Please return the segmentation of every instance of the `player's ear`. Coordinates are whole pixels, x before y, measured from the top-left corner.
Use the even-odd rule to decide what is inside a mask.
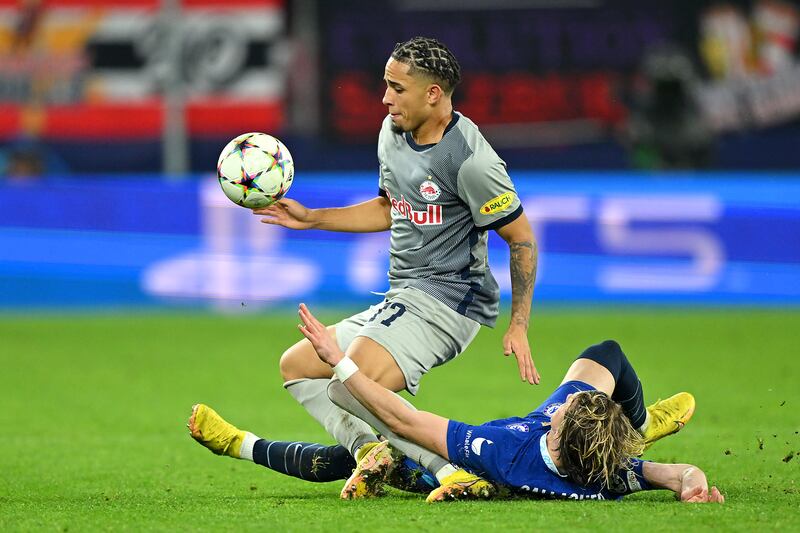
[[[441,87],[437,84],[432,84],[428,86],[427,93],[427,100],[429,105],[434,105],[441,99],[444,94],[444,92]]]

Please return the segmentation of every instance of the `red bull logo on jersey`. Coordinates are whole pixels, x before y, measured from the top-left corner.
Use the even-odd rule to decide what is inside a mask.
[[[402,216],[408,219],[417,226],[426,225],[441,225],[443,220],[442,211],[442,206],[433,204],[425,204],[425,210],[415,210],[402,194],[399,201],[391,195],[387,189],[387,194],[393,209]]]

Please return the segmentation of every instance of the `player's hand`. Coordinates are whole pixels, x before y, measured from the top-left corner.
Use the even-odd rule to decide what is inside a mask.
[[[532,359],[527,333],[527,329],[516,324],[512,323],[504,336],[503,341],[504,355],[508,356],[513,353],[517,360],[521,379],[531,384],[539,384],[540,380],[539,374]]]
[[[302,333],[311,343],[320,359],[332,367],[339,363],[344,356],[344,354],[339,347],[325,326],[315,318],[305,304],[301,303],[298,311],[302,324],[297,326]]]
[[[725,499],[716,486],[712,486],[710,490],[704,489],[700,487],[696,487],[690,490],[681,493],[681,501],[685,503],[724,503]]]
[[[709,491],[706,477],[703,471],[696,467],[689,467],[683,473],[681,478],[680,501],[687,503],[724,503],[725,499],[716,486],[712,486]]]
[[[314,227],[315,222],[312,215],[312,210],[307,208],[298,202],[287,198],[284,198],[273,204],[267,207],[253,209],[253,213],[257,215],[263,215],[261,223],[277,225],[289,228],[302,230]]]

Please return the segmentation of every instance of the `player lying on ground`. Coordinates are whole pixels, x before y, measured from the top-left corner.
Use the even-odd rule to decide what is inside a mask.
[[[301,305],[302,331],[318,351],[320,359],[331,365],[344,384],[335,380],[329,390],[334,402],[341,398],[339,387],[346,387],[373,415],[371,422],[379,431],[397,434],[481,475],[495,483],[463,485],[456,491],[449,485],[433,490],[427,501],[437,501],[467,497],[492,497],[500,487],[551,498],[584,499],[609,499],[640,490],[667,488],[686,502],[724,502],[724,498],[715,486],[709,491],[704,472],[690,464],[662,464],[634,458],[655,441],[680,430],[694,412],[694,399],[686,392],[644,409],[641,383],[616,341],[608,341],[588,348],[570,367],[560,387],[537,409],[525,416],[493,421],[474,427],[411,408],[399,397],[363,375],[344,356],[323,326]],[[229,424],[207,406],[195,405],[188,425],[194,438],[216,453],[253,460],[278,471],[306,479],[331,481],[354,463],[344,449],[311,444],[264,441]],[[408,462],[399,461],[385,443],[371,450],[366,461],[361,461],[351,479],[361,495],[378,495],[384,482],[413,481]]]

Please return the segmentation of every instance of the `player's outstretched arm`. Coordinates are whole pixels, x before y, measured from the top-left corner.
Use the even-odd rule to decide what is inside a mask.
[[[363,233],[384,231],[389,229],[391,225],[390,204],[384,197],[377,197],[367,201],[347,207],[310,209],[292,199],[284,198],[270,206],[253,210],[254,214],[262,216],[261,222],[299,230],[312,229],[318,229],[331,231]]]
[[[497,233],[507,242],[510,250],[510,273],[512,288],[512,307],[509,327],[503,339],[504,354],[507,356],[513,353],[516,358],[522,380],[534,384],[540,383],[540,377],[532,358],[528,338],[528,331],[533,290],[537,269],[538,255],[536,242],[527,218],[524,213],[515,220],[498,229]]]
[[[393,393],[356,369],[355,372],[345,377],[340,377],[351,394],[395,434],[447,459],[447,429],[449,420],[429,412],[413,410],[406,405]],[[312,344],[319,358],[332,367],[336,367],[345,357],[325,326],[316,319],[304,304],[300,304],[299,313],[302,323],[298,327],[303,334]]]
[[[664,464],[653,462],[643,462],[643,473],[646,480],[654,487],[672,490],[682,502],[691,503],[724,503],[725,499],[716,486],[712,486],[710,491],[705,474],[700,468],[687,464]]]

